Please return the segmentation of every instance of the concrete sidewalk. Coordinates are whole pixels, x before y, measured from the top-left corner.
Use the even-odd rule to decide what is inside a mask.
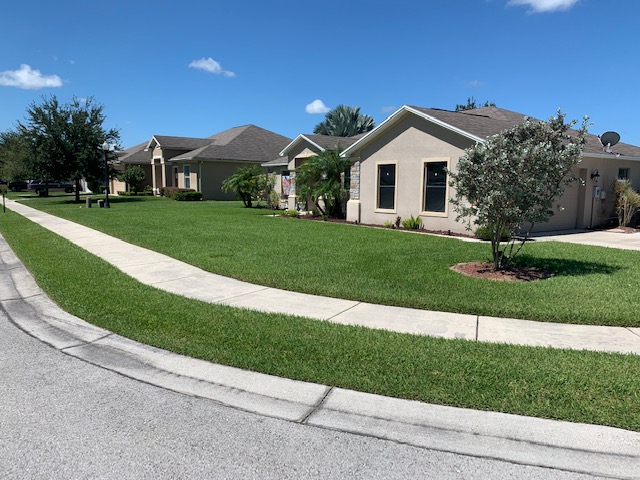
[[[140,381],[193,396],[209,399],[230,407],[306,425],[363,435],[429,449],[567,471],[624,479],[640,479],[640,433],[613,428],[426,404],[286,379],[215,364],[179,355],[135,342],[94,326],[63,311],[42,292],[26,269],[0,235],[0,314],[19,328],[65,354]]]
[[[284,313],[345,324],[439,337],[551,347],[640,354],[640,328],[574,325],[421,310],[381,305],[324,297],[288,291],[251,284],[210,273],[162,254],[136,246],[89,228],[40,211],[8,199],[7,207],[105,260],[127,274],[141,282],[169,292],[204,301],[268,312]]]

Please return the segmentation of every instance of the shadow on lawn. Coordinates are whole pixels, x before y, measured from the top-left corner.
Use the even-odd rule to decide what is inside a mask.
[[[599,262],[587,261],[581,261],[572,259],[558,258],[542,258],[529,255],[523,254],[518,257],[516,263],[524,266],[541,268],[553,272],[557,276],[577,276],[595,274],[613,274],[622,269],[622,267]]]

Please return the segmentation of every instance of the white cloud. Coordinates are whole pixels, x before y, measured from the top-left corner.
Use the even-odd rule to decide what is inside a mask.
[[[472,88],[477,88],[483,85],[483,83],[479,80],[475,79],[467,82],[467,85]]]
[[[316,99],[305,107],[305,111],[310,114],[323,114],[329,112],[330,110],[320,99]]]
[[[200,58],[202,59],[192,61],[189,65],[190,69],[191,68],[202,70],[206,72],[211,73],[218,75],[223,75],[227,77],[235,77],[235,73],[222,68],[220,63],[212,59],[211,57],[207,58]]]
[[[75,63],[75,60],[69,60],[69,62],[71,65],[75,65],[76,61]]]
[[[568,10],[574,6],[579,0],[509,0],[506,6],[511,6],[513,5],[518,6],[525,5],[530,7],[529,13],[541,13]]]
[[[44,75],[38,70],[33,70],[28,64],[22,64],[18,70],[9,70],[0,72],[0,86],[4,86],[17,87],[22,89],[33,90],[50,87],[61,87],[63,82],[59,76],[55,75]]]
[[[381,109],[381,111],[385,113],[389,113],[395,111],[396,109],[397,108],[393,105],[386,105],[388,106],[383,106]]]

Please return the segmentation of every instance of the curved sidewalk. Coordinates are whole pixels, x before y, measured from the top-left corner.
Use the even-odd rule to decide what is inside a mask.
[[[128,377],[177,392],[214,401],[230,407],[306,425],[362,435],[434,450],[573,472],[625,479],[640,478],[640,433],[602,426],[581,424],[426,404],[282,378],[215,364],[179,355],[135,342],[90,324],[63,311],[43,293],[24,266],[0,235],[0,317],[65,354]]]
[[[523,345],[640,354],[640,328],[631,328],[564,324],[411,309],[310,295],[251,284],[211,273],[159,253],[130,244],[108,235],[70,221],[43,212],[7,199],[7,207],[105,260],[127,274],[141,282],[169,292],[211,303],[216,303],[262,311],[289,314],[334,322],[438,337],[518,344]]]

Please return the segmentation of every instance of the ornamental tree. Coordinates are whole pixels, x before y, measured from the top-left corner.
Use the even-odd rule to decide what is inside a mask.
[[[264,173],[257,165],[240,168],[233,174],[222,182],[222,190],[226,192],[231,191],[235,193],[237,197],[243,201],[246,208],[252,208],[254,200],[259,201],[262,197],[268,196],[268,193],[273,187],[275,176]]]
[[[520,251],[535,224],[547,221],[554,215],[556,209],[554,203],[563,193],[566,186],[577,180],[571,170],[581,159],[587,135],[588,117],[584,118],[579,130],[569,130],[577,121],[565,122],[565,115],[558,110],[557,115],[546,121],[529,119],[467,149],[458,161],[458,173],[450,172],[450,185],[456,189],[456,196],[450,200],[458,214],[457,220],[464,219],[468,222],[467,228],[471,230],[471,223],[490,231],[493,264],[496,270],[509,265]],[[524,229],[524,233],[519,240],[517,236]],[[505,233],[509,240],[502,243]]]
[[[146,178],[145,173],[143,168],[137,165],[132,165],[119,175],[120,180],[126,182],[130,188],[133,193],[138,191],[139,184],[143,182]]]
[[[346,173],[350,167],[350,161],[340,156],[341,150],[338,148],[334,150],[325,150],[303,162],[296,171],[295,181],[297,193],[301,199],[310,198],[316,205],[323,217],[331,216],[341,218],[343,214],[343,202],[347,197],[348,193],[346,189],[344,180]]]

